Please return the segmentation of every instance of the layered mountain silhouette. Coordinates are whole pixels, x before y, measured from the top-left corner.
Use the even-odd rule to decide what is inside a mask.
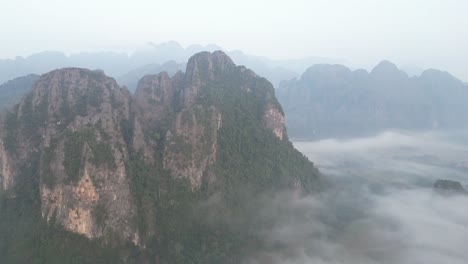
[[[416,130],[439,129],[459,129],[468,127],[468,106],[466,102],[468,95],[468,86],[448,73],[432,69],[424,71],[420,76],[410,77],[391,62],[382,61],[370,72],[363,70],[352,71],[343,65],[315,65],[306,70],[300,78],[282,82],[276,93],[286,114],[286,122],[291,136],[301,138],[317,138],[362,136],[390,129]]]
[[[213,52],[222,48],[216,45],[191,45],[185,48],[174,41],[159,44],[150,43],[130,54],[119,52],[84,52],[66,55],[62,52],[52,51],[40,52],[27,57],[17,57],[13,59],[0,60],[0,83],[30,74],[43,74],[54,69],[68,67],[77,67],[103,70],[107,75],[115,78],[120,85],[127,85],[130,90],[135,91],[137,81],[147,74],[156,74],[161,70],[171,72],[175,66],[166,64],[171,61],[181,65],[176,70],[183,70],[186,63],[193,54],[204,51]],[[318,63],[332,63],[337,61],[327,58],[313,57],[297,60],[271,60],[265,57],[247,55],[241,51],[232,51],[227,53],[236,64],[244,65],[252,69],[258,74],[265,77],[277,87],[280,81],[297,77],[307,66]]]
[[[126,86],[133,93],[136,89],[139,81],[143,76],[156,74],[162,72],[167,72],[171,76],[172,76],[179,71],[185,70],[186,65],[183,63],[178,63],[174,61],[169,61],[162,64],[149,64],[142,66],[130,71],[127,73],[118,77],[117,82],[121,85]]]

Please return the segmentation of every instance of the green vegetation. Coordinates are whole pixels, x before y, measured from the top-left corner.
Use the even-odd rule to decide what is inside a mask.
[[[172,175],[162,168],[164,148],[169,147],[169,151],[187,158],[202,156],[210,152],[205,148],[195,149],[183,139],[174,135],[171,141],[173,145],[165,146],[167,139],[163,136],[153,138],[158,146],[154,151],[155,163],[145,162],[141,154],[133,153],[126,167],[132,181],[132,193],[137,203],[138,213],[137,226],[148,248],[142,253],[150,258],[157,256],[162,262],[175,263],[238,263],[254,249],[261,249],[265,244],[254,232],[256,225],[265,224],[255,222],[255,215],[262,206],[262,197],[267,197],[284,188],[290,188],[299,183],[305,191],[312,191],[320,188],[319,174],[311,162],[294,148],[290,142],[280,140],[269,130],[262,125],[264,112],[267,105],[279,106],[275,98],[269,95],[274,94],[270,84],[264,80],[256,80],[251,83],[253,88],[250,95],[239,89],[240,77],[234,72],[222,81],[211,82],[202,88],[194,106],[182,111],[182,124],[203,126],[205,132],[201,142],[204,147],[209,146],[213,138],[212,131],[213,104],[222,114],[222,125],[218,132],[218,146],[217,161],[210,169],[216,176],[216,186],[210,185],[204,180],[201,190],[192,190],[189,181],[181,175]],[[154,130],[145,133],[163,135],[167,134]],[[179,165],[183,166],[185,160],[180,160]]]
[[[75,105],[77,114],[81,116],[86,116],[87,112],[88,96],[84,95],[83,95],[81,96],[80,96]]]
[[[121,259],[128,258],[127,263],[139,263],[133,260],[136,254],[134,247],[130,244],[113,247],[107,246],[100,240],[90,241],[82,236],[70,233],[57,226],[53,225],[54,220],[47,224],[41,215],[39,192],[39,177],[37,168],[39,164],[39,157],[36,155],[31,158],[29,165],[20,170],[15,187],[15,196],[11,197],[6,194],[0,194],[0,258],[2,263],[31,263],[35,264],[50,263],[56,264],[69,263],[83,264],[88,263],[124,263]]]
[[[144,143],[152,148],[153,157],[147,157],[133,148],[137,110],[127,119],[122,118],[117,129],[122,133],[125,145],[115,141],[103,131],[100,124],[80,128],[76,131],[64,130],[58,133],[44,153],[37,153],[23,170],[14,191],[17,196],[2,195],[0,199],[0,257],[8,263],[85,263],[123,263],[122,258],[127,263],[241,263],[245,257],[267,245],[258,234],[256,228],[267,223],[259,223],[256,217],[264,199],[268,200],[281,189],[300,185],[306,192],[320,188],[319,173],[304,156],[294,149],[289,141],[279,139],[263,125],[265,108],[272,106],[282,110],[274,96],[273,87],[266,80],[244,74],[240,68],[227,66],[222,70],[214,63],[214,81],[205,60],[199,63],[202,85],[193,105],[185,105],[178,99],[165,105],[163,121],[145,123],[144,116],[138,119],[143,129]],[[119,242],[118,235],[108,234],[101,240],[89,240],[64,231],[52,224],[45,223],[41,216],[39,190],[39,155],[42,154],[44,182],[51,187],[56,183],[49,166],[63,142],[64,162],[67,183],[77,183],[84,161],[83,153],[87,147],[90,161],[99,166],[115,166],[113,147],[125,151],[125,170],[129,179],[132,201],[136,206],[136,215],[131,224],[137,229],[144,248],[137,249],[131,245]],[[211,153],[215,130],[217,143],[216,162],[203,171],[201,188],[193,188],[187,175],[174,175],[163,166],[168,151],[179,159],[174,160],[180,168],[192,162],[196,163]],[[16,111],[6,120],[7,128],[5,139],[9,138],[12,150],[18,140],[15,136],[28,119],[32,126],[26,130],[32,133],[43,123],[43,105],[35,114],[26,102],[22,112],[27,114],[18,122]],[[77,115],[86,115],[88,107],[97,104],[84,94],[72,108],[66,103],[62,104],[64,127]],[[93,217],[103,229],[108,218],[105,204],[98,204],[92,211]],[[185,136],[173,132],[173,128],[177,113],[182,113],[182,126],[193,127]],[[216,132],[217,126],[213,122],[219,112],[222,116],[222,125]],[[68,97],[69,87],[63,82],[63,99]],[[104,75],[96,73],[91,77],[98,80]],[[166,138],[170,129],[172,133],[172,139]],[[116,98],[111,96],[112,105],[116,104]],[[197,140],[196,146],[188,143]],[[39,121],[30,119],[37,116]]]
[[[16,151],[16,143],[17,125],[18,127],[17,120],[17,112],[18,114],[17,107],[15,110],[11,112],[7,112],[5,117],[4,126],[6,131],[3,140],[5,149],[10,153],[15,153]]]
[[[26,96],[22,105],[20,119],[20,128],[33,142],[38,143],[41,139],[38,129],[44,126],[44,124],[47,120],[48,114],[48,107],[47,94],[43,97],[41,101],[34,107],[32,102],[33,98],[33,94],[31,93]]]
[[[41,140],[41,136],[39,133],[38,129],[43,126],[47,119],[48,111],[47,113],[48,104],[47,100],[41,100],[34,108],[32,102],[33,94],[31,93],[26,96],[22,105],[17,105],[15,106],[13,110],[6,113],[5,116],[4,126],[6,131],[3,139],[6,150],[11,153],[16,153],[17,135],[20,129],[24,136],[29,137],[24,139],[31,140],[32,142],[37,143]]]
[[[88,100],[89,105],[96,108],[99,107],[102,101],[103,88],[95,87],[89,91]]]
[[[51,188],[55,185],[56,181],[55,177],[52,173],[50,167],[51,162],[52,162],[55,157],[55,152],[57,144],[57,138],[53,138],[52,140],[51,138],[50,146],[45,149],[44,154],[42,166],[43,170],[42,171],[42,180],[46,185],[47,187]]]
[[[62,91],[61,116],[63,121],[63,127],[66,127],[77,115],[83,117],[87,115],[88,111],[88,106],[92,107],[97,108],[97,111],[100,111],[99,107],[102,101],[103,88],[98,86],[95,80],[90,80],[87,89],[79,95],[74,104],[70,104],[69,98],[70,87],[63,81],[61,85],[63,86]],[[114,100],[113,96],[110,100]],[[114,101],[111,102],[114,103]]]
[[[105,205],[101,203],[99,203],[93,210],[93,212],[92,212],[98,226],[103,227],[106,219],[107,217],[107,213],[105,207]]]
[[[137,221],[138,229],[148,248],[141,253],[149,259],[156,257],[168,263],[220,263],[227,259],[238,260],[243,256],[235,254],[240,253],[243,243],[243,238],[240,226],[232,229],[221,222],[217,222],[215,226],[207,223],[207,219],[203,217],[203,213],[199,208],[203,199],[203,192],[199,191],[193,192],[187,179],[176,179],[158,166],[152,166],[145,163],[140,155],[134,155],[127,165],[127,170],[130,174],[132,181],[132,192],[137,201],[138,215]],[[238,263],[234,261],[228,263]]]
[[[147,100],[149,104],[154,105],[156,105],[158,102],[154,99],[152,98],[148,98]]]
[[[94,84],[89,84],[92,86],[89,90],[89,91],[84,94],[80,96],[75,104],[75,113],[81,116],[86,116],[87,112],[87,105],[97,108],[99,107],[102,101],[102,95],[103,91],[102,88],[94,86]]]
[[[93,142],[92,141],[90,146],[93,153],[93,157],[92,161],[96,166],[100,166],[106,164],[110,166],[114,166],[115,162],[113,154],[110,145],[103,142],[97,143]]]
[[[107,165],[111,166],[115,165],[114,157],[110,145],[103,142],[96,142],[96,128],[91,126],[82,130],[73,132],[66,132],[63,137],[65,141],[64,146],[64,162],[63,162],[69,181],[76,183],[79,179],[79,171],[83,164],[82,156],[84,147],[88,146],[92,153],[92,157],[91,161],[97,166]]]
[[[293,186],[295,182],[301,182],[306,191],[311,191],[319,187],[318,172],[310,162],[287,141],[282,141],[275,137],[272,132],[261,125],[266,106],[271,105],[282,111],[280,105],[273,96],[274,92],[270,83],[262,79],[256,79],[250,83],[254,88],[248,93],[237,88],[242,86],[242,78],[234,72],[220,81],[216,81],[208,84],[201,91],[198,98],[198,103],[202,105],[214,105],[222,111],[223,124],[218,132],[218,161],[215,168],[216,173],[224,182],[225,194],[237,192],[236,186],[241,188],[247,184],[256,191],[274,190]],[[205,118],[210,115],[204,112]]]
[[[140,154],[135,153],[131,155],[130,159],[126,163],[126,171],[131,180],[130,189],[135,199],[137,207],[137,218],[135,221],[139,230],[143,236],[142,238],[146,240],[146,234],[154,232],[156,230],[151,230],[151,226],[153,225],[156,207],[159,196],[159,176],[154,166],[149,165],[144,162]]]
[[[134,117],[133,116],[129,119],[122,119],[120,123],[120,130],[122,134],[124,140],[127,145],[127,147],[130,147],[132,145],[133,137],[133,132],[134,128],[133,125],[134,121]]]
[[[95,137],[92,130],[84,130],[82,131],[69,133],[66,137],[66,140],[64,146],[64,159],[63,164],[67,175],[69,180],[75,183],[79,180],[79,171],[83,163],[82,159],[83,153],[83,148],[86,142],[91,140]]]

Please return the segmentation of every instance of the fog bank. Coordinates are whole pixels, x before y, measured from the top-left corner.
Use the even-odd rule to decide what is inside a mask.
[[[250,258],[247,263],[325,264],[352,263],[435,263],[459,264],[468,262],[468,252],[465,248],[465,241],[468,236],[468,211],[464,210],[468,204],[468,197],[463,195],[441,196],[433,192],[432,185],[437,178],[459,180],[466,188],[468,181],[468,150],[467,146],[468,132],[434,133],[406,133],[393,131],[383,133],[374,137],[342,141],[332,139],[313,142],[294,142],[295,146],[311,159],[331,180],[333,184],[331,189],[318,195],[303,197],[299,197],[292,194],[279,194],[259,212],[259,219],[274,219],[274,224],[257,231],[271,244],[271,250],[265,250]]]

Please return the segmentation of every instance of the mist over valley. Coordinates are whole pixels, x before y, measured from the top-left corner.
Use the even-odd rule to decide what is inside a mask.
[[[3,41],[0,50],[0,264],[46,263],[51,264],[390,264],[468,264],[468,210],[468,66],[467,2],[451,0],[378,1],[370,0],[213,1],[89,0],[73,1],[21,0],[4,2],[0,11],[0,32]]]

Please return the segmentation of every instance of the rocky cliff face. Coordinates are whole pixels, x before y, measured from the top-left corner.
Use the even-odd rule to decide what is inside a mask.
[[[172,79],[165,73],[145,77],[140,81],[135,94],[136,105],[140,123],[145,124],[145,130],[158,130],[157,138],[164,137],[165,141],[163,165],[174,177],[185,177],[190,181],[192,188],[200,188],[203,180],[210,182],[214,180],[215,176],[209,169],[216,161],[218,132],[223,124],[223,110],[230,111],[220,104],[220,100],[212,97],[228,89],[247,97],[259,92],[266,93],[264,99],[267,103],[258,110],[257,122],[264,124],[278,139],[283,140],[285,134],[284,117],[281,109],[274,96],[274,92],[272,88],[265,92],[260,90],[259,86],[256,82],[266,82],[249,70],[243,67],[237,67],[228,56],[221,52],[210,53],[206,52],[191,58],[188,63],[186,73],[178,73]],[[143,148],[157,144],[154,139],[149,138],[145,143],[139,144]],[[243,84],[228,87],[231,78]],[[144,153],[151,153],[145,149]],[[152,160],[151,156],[146,158]]]
[[[13,180],[11,171],[10,166],[10,157],[6,151],[3,142],[1,142],[0,145],[0,164],[1,168],[0,183],[0,187],[2,187],[4,191],[7,190],[11,189],[13,185]]]
[[[204,250],[213,245],[213,238],[221,244],[230,242],[221,235],[216,238],[210,237],[195,243],[193,239],[202,239],[193,235],[200,226],[207,226],[206,219],[195,210],[210,197],[220,197],[218,208],[224,208],[220,214],[232,213],[230,207],[236,204],[235,208],[248,208],[252,201],[247,199],[246,190],[253,190],[252,195],[283,189],[291,189],[301,192],[309,192],[320,188],[319,173],[305,157],[293,148],[287,137],[282,109],[275,97],[273,87],[269,82],[242,66],[237,66],[222,52],[196,54],[189,60],[185,74],[180,72],[171,77],[166,72],[141,78],[134,96],[100,72],[72,68],[57,70],[42,76],[22,102],[4,116],[0,125],[0,177],[2,190],[12,199],[19,195],[17,187],[29,181],[35,184],[31,188],[40,198],[40,214],[45,222],[91,239],[100,239],[111,242],[116,238],[132,243],[142,250],[146,250],[155,256],[171,259],[181,253],[172,249],[190,245],[192,250]],[[235,235],[228,228],[215,231],[218,226],[212,230],[228,237]],[[24,166],[32,169],[23,173]],[[247,211],[238,217],[249,216]]]
[[[23,165],[36,157],[40,162],[39,170],[42,216],[49,221],[53,219],[67,230],[84,235],[89,238],[99,237],[108,232],[118,232],[129,238],[135,234],[130,226],[134,211],[131,205],[128,179],[125,175],[124,161],[128,155],[122,135],[117,128],[120,124],[120,120],[129,116],[129,106],[130,94],[117,86],[114,80],[106,77],[103,73],[80,69],[65,69],[52,72],[41,77],[34,86],[32,93],[28,94],[14,111],[8,114],[7,126],[2,131],[9,147],[6,151],[2,149],[2,162],[4,189],[11,188],[14,175]]]

